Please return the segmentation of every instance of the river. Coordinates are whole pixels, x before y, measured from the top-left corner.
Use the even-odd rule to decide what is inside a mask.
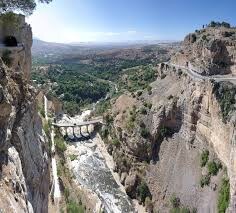
[[[115,177],[110,166],[106,163],[106,159],[104,156],[104,150],[101,149],[101,145],[102,141],[98,134],[94,134],[92,138],[83,141],[73,142],[68,142],[68,147],[66,152],[67,156],[73,155],[77,156],[75,160],[70,161],[70,168],[75,177],[77,182],[84,187],[95,192],[102,204],[105,212],[112,213],[116,213],[135,212],[131,201],[126,194],[124,190]],[[82,115],[71,118],[65,116],[58,122],[68,122],[75,123],[83,121],[92,111],[84,111]],[[72,129],[68,131],[69,133],[69,137],[73,139]],[[75,132],[78,137],[80,137],[79,130],[75,131]],[[89,131],[92,132],[93,131],[93,127],[89,127]]]

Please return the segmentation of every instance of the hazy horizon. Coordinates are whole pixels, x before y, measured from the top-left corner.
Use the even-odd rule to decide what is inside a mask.
[[[137,44],[153,44],[170,43],[181,42],[181,40],[132,40],[114,41],[83,41],[79,42],[73,41],[75,42],[63,42],[49,41],[43,40],[37,37],[33,37],[33,40],[36,40],[48,43],[62,44],[69,45],[84,45],[88,44],[95,45],[112,44],[116,45],[123,44],[128,44],[132,45]]]

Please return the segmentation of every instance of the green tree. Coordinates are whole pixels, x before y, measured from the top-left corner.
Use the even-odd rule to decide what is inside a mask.
[[[8,12],[17,10],[22,12],[27,15],[28,15],[32,14],[35,8],[36,8],[36,4],[35,0],[1,0],[0,3],[0,12]],[[43,3],[49,3],[53,0],[38,0],[38,2]]]
[[[228,23],[223,21],[221,24],[223,27],[230,28],[232,26]]]
[[[211,27],[216,27],[216,22],[215,21],[211,21],[209,25]]]

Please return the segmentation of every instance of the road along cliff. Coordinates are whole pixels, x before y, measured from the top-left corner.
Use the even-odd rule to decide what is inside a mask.
[[[186,64],[194,69],[199,73],[204,75],[229,74],[236,75],[236,55],[235,51],[236,47],[236,29],[232,27],[226,27],[222,25],[218,27],[212,27],[210,26],[196,31],[186,36],[183,42],[182,50],[177,53],[172,59],[173,62],[180,65],[186,66]]]
[[[114,159],[116,163],[115,171],[119,173],[121,181],[124,185],[127,193],[131,197],[136,198],[146,206],[147,211],[151,212],[155,209],[161,212],[167,212],[178,209],[190,212],[225,212],[227,208],[229,212],[235,212],[234,206],[236,189],[235,172],[236,114],[235,100],[236,91],[233,62],[228,75],[225,71],[213,73],[205,72],[198,72],[197,65],[190,67],[186,63],[189,59],[192,64],[199,59],[197,55],[192,59],[186,57],[181,64],[179,56],[183,50],[173,56],[169,63],[162,63],[156,67],[158,79],[151,84],[151,92],[145,91],[133,93],[125,93],[111,101],[113,107],[106,114],[107,126],[103,128],[102,135],[103,139],[107,144],[107,149]],[[190,52],[195,50],[191,43],[187,47]],[[218,29],[205,29],[214,31]],[[232,47],[231,54],[235,51]],[[190,53],[188,57],[194,57]],[[209,39],[207,44],[212,43]]]

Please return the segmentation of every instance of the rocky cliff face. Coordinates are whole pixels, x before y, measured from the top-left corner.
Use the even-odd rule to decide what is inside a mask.
[[[38,114],[35,102],[36,90],[27,83],[30,71],[31,57],[28,57],[30,53],[30,49],[32,42],[32,34],[29,26],[25,24],[19,25],[23,27],[21,32],[25,39],[24,48],[18,54],[16,52],[10,57],[13,62],[17,60],[19,63],[12,63],[7,67],[0,58],[0,62],[0,146],[0,209],[7,212],[47,212],[48,206],[49,182],[50,182],[49,173],[49,168],[48,149],[46,143],[47,139],[42,129],[42,122]]]
[[[141,94],[125,94],[116,99],[113,105],[112,114],[114,118],[113,127],[109,130],[110,134],[107,140],[112,142],[108,147],[116,162],[116,171],[120,174],[121,180],[130,196],[133,197],[138,196],[137,189],[140,182],[140,178],[145,180],[150,190],[154,207],[162,212],[170,212],[170,199],[173,194],[177,196],[183,206],[202,212],[217,212],[217,206],[221,181],[228,176],[230,181],[230,194],[231,204],[228,211],[234,213],[233,204],[235,203],[236,185],[235,179],[236,169],[235,165],[236,121],[235,105],[236,101],[236,85],[226,82],[219,83],[212,81],[193,79],[181,70],[169,65],[162,64],[157,67],[158,79],[152,85],[152,93],[145,91]],[[209,162],[214,162],[218,165],[222,164],[225,169],[220,169],[217,175],[212,175],[207,185],[201,186],[202,178],[207,176],[209,172],[208,166],[201,166],[201,156],[204,150],[209,150]],[[196,47],[192,43],[197,41],[198,37],[191,35],[184,41],[189,43],[188,49],[193,53]],[[172,57],[171,61],[181,63],[178,53]],[[201,61],[202,55],[194,57],[196,64]],[[217,57],[225,60],[222,50]],[[233,66],[229,69],[234,73]],[[209,59],[215,56],[209,54]],[[212,44],[211,40],[206,45]],[[120,143],[116,141],[117,137]],[[234,53],[235,49],[231,48]]]
[[[0,15],[0,42],[1,46],[0,51],[0,56],[7,60],[7,61],[11,67],[15,72],[23,73],[25,80],[29,80],[30,78],[31,67],[32,63],[31,57],[32,35],[31,28],[25,21],[25,17],[22,15],[9,14],[11,15],[2,14],[4,15]],[[5,38],[7,37],[11,37],[15,39],[17,43],[16,46],[6,47],[3,43]],[[4,55],[5,52],[5,56],[2,55]]]
[[[172,62],[178,64],[185,66],[188,66],[198,72],[205,75],[228,74],[236,75],[236,32],[235,28],[215,27],[207,27],[206,29],[198,30],[194,33],[188,34],[184,40],[182,50],[172,58]]]

